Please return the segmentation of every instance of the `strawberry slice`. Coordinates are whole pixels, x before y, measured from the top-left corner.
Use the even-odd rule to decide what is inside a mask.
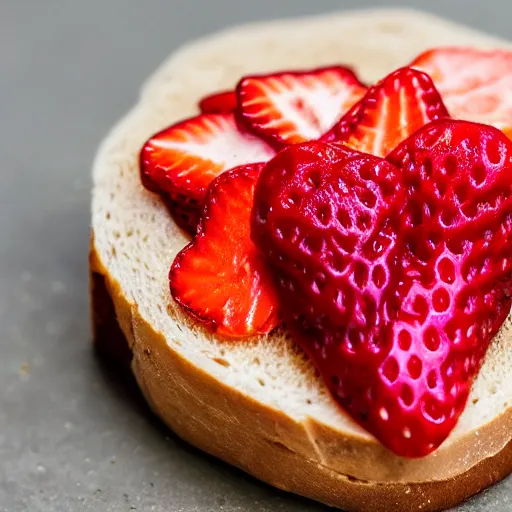
[[[245,337],[270,332],[277,324],[277,306],[272,284],[265,266],[250,237],[250,219],[255,184],[263,164],[254,164],[236,168],[221,175],[212,182],[208,191],[204,212],[199,224],[197,234],[193,241],[177,255],[169,274],[171,292],[174,299],[192,315],[220,334],[227,337]]]
[[[391,153],[387,160],[355,152],[346,147],[317,142],[293,146],[279,153],[263,170],[255,192],[251,237],[266,259],[274,279],[283,318],[292,335],[312,359],[334,398],[353,418],[399,456],[422,457],[435,450],[452,431],[465,406],[472,383],[481,366],[486,350],[510,311],[512,286],[512,143],[496,128],[462,121],[440,120],[421,128]]]
[[[512,52],[501,50],[478,50],[473,48],[448,47],[430,50],[421,55],[410,65],[429,74],[433,80],[443,99],[452,117],[462,119],[489,124],[501,129],[508,135],[512,137]]]
[[[235,91],[223,91],[207,96],[200,100],[199,107],[202,113],[229,113],[234,111],[237,105],[237,99]]]
[[[241,80],[237,87],[238,102],[243,122],[256,133],[278,147],[285,145],[316,139],[332,126],[352,105],[362,97],[366,89],[351,70],[337,66],[302,72],[284,72],[270,75],[246,77]]]
[[[206,191],[213,179],[223,172],[239,165],[255,162],[265,162],[274,155],[274,151],[264,142],[251,134],[239,129],[233,114],[203,114],[176,124],[156,134],[145,143],[140,155],[141,178],[145,187],[160,194],[168,203],[176,221],[187,230],[194,232],[203,207]]]
[[[448,117],[448,113],[439,94],[436,90],[432,81],[425,73],[409,68],[402,68],[390,74],[380,82],[369,89],[365,96],[327,133],[321,139],[325,141],[342,143],[360,151],[383,157],[398,144],[414,132],[432,120],[444,117]]]

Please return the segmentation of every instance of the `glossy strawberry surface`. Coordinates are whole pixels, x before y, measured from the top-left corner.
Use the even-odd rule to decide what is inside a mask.
[[[431,121],[449,116],[442,99],[428,75],[412,68],[402,68],[387,76],[382,81],[371,87],[359,102],[352,107],[331,130],[322,137],[323,141],[342,143],[360,151],[383,157],[391,150],[410,135]]]
[[[246,337],[269,332],[278,324],[277,303],[271,279],[265,266],[250,237],[250,219],[255,183],[262,166],[257,164],[234,168],[214,180],[210,186],[196,236],[191,243],[176,256],[169,275],[172,297],[193,316],[200,320],[212,330],[226,337]]]
[[[411,136],[390,154],[387,161],[332,144],[306,143],[284,150],[265,166],[257,186],[252,217],[252,237],[269,264],[276,285],[284,321],[297,342],[309,354],[336,401],[360,424],[392,451],[406,457],[424,456],[435,450],[452,431],[466,403],[472,381],[480,367],[487,348],[510,309],[510,285],[512,269],[512,145],[500,131],[478,124],[445,120],[429,124]]]

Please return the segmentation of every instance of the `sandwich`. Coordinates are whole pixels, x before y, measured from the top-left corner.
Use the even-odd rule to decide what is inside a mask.
[[[127,363],[152,410],[184,440],[276,487],[349,511],[435,511],[452,507],[503,478],[512,471],[512,344],[510,314],[512,299],[512,58],[509,43],[427,14],[395,9],[345,12],[324,16],[240,26],[190,44],[173,55],[144,86],[137,104],[103,141],[94,163],[90,254],[91,306],[96,347]]]

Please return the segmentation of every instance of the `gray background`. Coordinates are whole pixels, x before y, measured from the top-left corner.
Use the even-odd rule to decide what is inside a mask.
[[[184,41],[236,22],[312,13],[372,4],[364,1],[307,1],[121,0],[0,0],[0,511],[213,511],[324,511],[324,507],[279,492],[191,448],[170,433],[150,415],[134,389],[125,385],[94,358],[90,348],[86,269],[89,220],[90,165],[96,146],[109,128],[134,102],[140,82],[173,50]],[[512,38],[512,3],[508,0],[425,1],[431,11]],[[461,507],[460,511],[512,510],[512,480],[508,480],[474,501]],[[393,3],[420,7],[423,1]],[[372,5],[389,4],[383,0]]]

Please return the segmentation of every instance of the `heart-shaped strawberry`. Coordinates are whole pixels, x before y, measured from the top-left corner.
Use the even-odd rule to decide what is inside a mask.
[[[452,430],[465,406],[472,380],[478,371],[488,345],[510,310],[509,288],[512,270],[512,145],[497,129],[471,123],[445,120],[428,124],[399,146],[386,161],[331,144],[308,143],[285,149],[264,168],[256,189],[252,220],[252,238],[268,261],[277,287],[283,317],[292,335],[312,359],[335,399],[353,418],[396,454],[411,457],[424,456],[438,447]]]

